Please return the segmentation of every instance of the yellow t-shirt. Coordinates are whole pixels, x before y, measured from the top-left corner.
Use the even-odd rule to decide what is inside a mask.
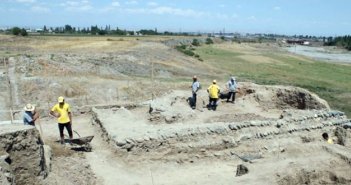
[[[218,85],[214,84],[212,84],[208,89],[210,98],[218,98],[219,93],[220,89]]]
[[[60,108],[59,104],[56,104],[51,110],[51,111],[56,112],[60,114],[60,117],[58,119],[58,123],[63,124],[70,122],[70,119],[68,113],[71,112],[69,104],[65,103],[64,104],[62,108]]]
[[[333,139],[329,138],[327,142],[329,144],[334,144]]]

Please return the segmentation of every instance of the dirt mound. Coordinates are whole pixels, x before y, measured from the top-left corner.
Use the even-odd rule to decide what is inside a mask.
[[[195,116],[194,111],[190,108],[186,102],[187,97],[187,93],[183,91],[174,91],[171,93],[166,95],[166,96],[158,98],[150,103],[150,107],[149,112],[150,116],[149,119],[151,122],[158,123],[171,123],[183,121],[191,118]]]
[[[284,86],[263,86],[251,83],[239,83],[241,88],[239,92],[239,96],[245,96],[250,99],[252,99],[267,109],[273,108],[277,108],[283,110],[283,109],[292,108],[305,110],[310,109],[330,109],[328,103],[324,100],[320,98],[315,94],[308,91],[308,90],[296,87]]]
[[[296,174],[288,175],[277,181],[279,185],[286,185],[307,184],[311,185],[324,184],[350,184],[351,182],[351,178],[347,175],[337,175],[341,172],[325,171],[313,170],[309,171],[304,169],[297,169],[296,168],[295,173]]]
[[[41,182],[41,184],[46,185],[56,184],[75,185],[81,184],[82,185],[92,185],[96,184],[96,178],[89,165],[83,155],[84,154],[74,154],[76,155],[68,156],[63,156],[55,157],[53,161],[52,162],[52,170],[49,175],[45,180]],[[77,155],[82,155],[80,156],[75,156]]]

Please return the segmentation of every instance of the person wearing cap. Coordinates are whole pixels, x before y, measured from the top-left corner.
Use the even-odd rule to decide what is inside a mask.
[[[207,90],[208,94],[209,92],[209,109],[211,109],[215,111],[216,109],[219,96],[220,90],[219,86],[217,84],[216,80],[213,80],[212,85],[211,84]]]
[[[31,104],[27,104],[24,108],[24,112],[23,117],[24,125],[30,125],[35,126],[35,121],[39,118],[39,114],[36,111],[36,110],[35,106]]]
[[[229,100],[232,96],[232,98],[231,102],[234,103],[235,101],[235,97],[236,93],[237,85],[235,77],[231,77],[231,78],[227,83],[227,87],[229,91],[227,99],[226,103],[227,102],[229,102]]]
[[[192,89],[192,100],[191,105],[192,109],[195,109],[196,108],[197,94],[197,93],[200,88],[200,84],[197,79],[197,76],[194,76],[193,78],[193,82],[191,87]]]
[[[60,96],[58,99],[58,103],[51,109],[50,114],[56,117],[57,117],[58,124],[60,135],[61,140],[61,144],[64,144],[64,129],[65,127],[68,132],[70,140],[74,139],[73,138],[72,127],[72,113],[71,115],[70,105],[67,103],[65,103],[64,97]]]

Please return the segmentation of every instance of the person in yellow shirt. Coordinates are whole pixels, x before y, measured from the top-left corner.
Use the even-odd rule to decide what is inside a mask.
[[[71,141],[73,139],[72,126],[72,116],[70,106],[68,103],[65,103],[64,97],[60,96],[58,99],[58,103],[51,109],[50,114],[56,117],[57,117],[58,124],[60,135],[61,140],[61,144],[64,144],[64,129],[66,126],[66,130],[68,131],[68,133]]]
[[[334,144],[334,142],[332,138],[331,139],[327,133],[323,133],[322,136],[325,141],[327,141],[328,144]]]
[[[207,90],[208,94],[209,92],[209,110],[211,110],[211,109],[215,111],[216,109],[219,96],[220,90],[219,86],[215,83],[217,83],[216,80],[213,80],[212,86],[211,84]]]

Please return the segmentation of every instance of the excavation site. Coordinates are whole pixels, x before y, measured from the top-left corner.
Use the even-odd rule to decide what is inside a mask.
[[[194,185],[269,184],[284,185],[307,184],[351,184],[351,120],[346,116],[350,113],[337,110],[328,102],[311,90],[293,85],[264,83],[246,78],[245,74],[233,74],[226,70],[228,64],[220,63],[224,68],[216,67],[215,63],[206,58],[202,61],[179,52],[173,47],[179,44],[189,44],[189,38],[158,37],[122,38],[91,37],[87,38],[63,37],[58,40],[54,37],[24,38],[9,36],[1,36],[0,49],[9,51],[0,62],[0,184],[9,185],[17,184],[70,185]],[[274,51],[276,55],[297,58],[302,56],[293,55],[275,45],[255,44],[239,44],[215,40],[215,46],[239,52],[253,65],[260,65],[259,61],[291,68],[292,64],[263,55],[268,49]],[[73,137],[70,141],[68,132],[64,129],[64,141],[60,140],[57,115],[51,112],[55,104],[60,103],[60,96],[70,105],[71,121]],[[227,97],[220,97],[215,110],[210,109],[208,87],[216,81],[223,95],[227,93],[226,84],[232,76],[236,76],[237,88],[234,102],[227,102]],[[33,125],[23,125],[23,114],[29,109],[28,104],[33,105],[40,116]],[[196,103],[192,105],[192,84],[194,74],[200,83]],[[315,62],[305,57],[302,62]],[[202,45],[206,40],[199,38]]]

